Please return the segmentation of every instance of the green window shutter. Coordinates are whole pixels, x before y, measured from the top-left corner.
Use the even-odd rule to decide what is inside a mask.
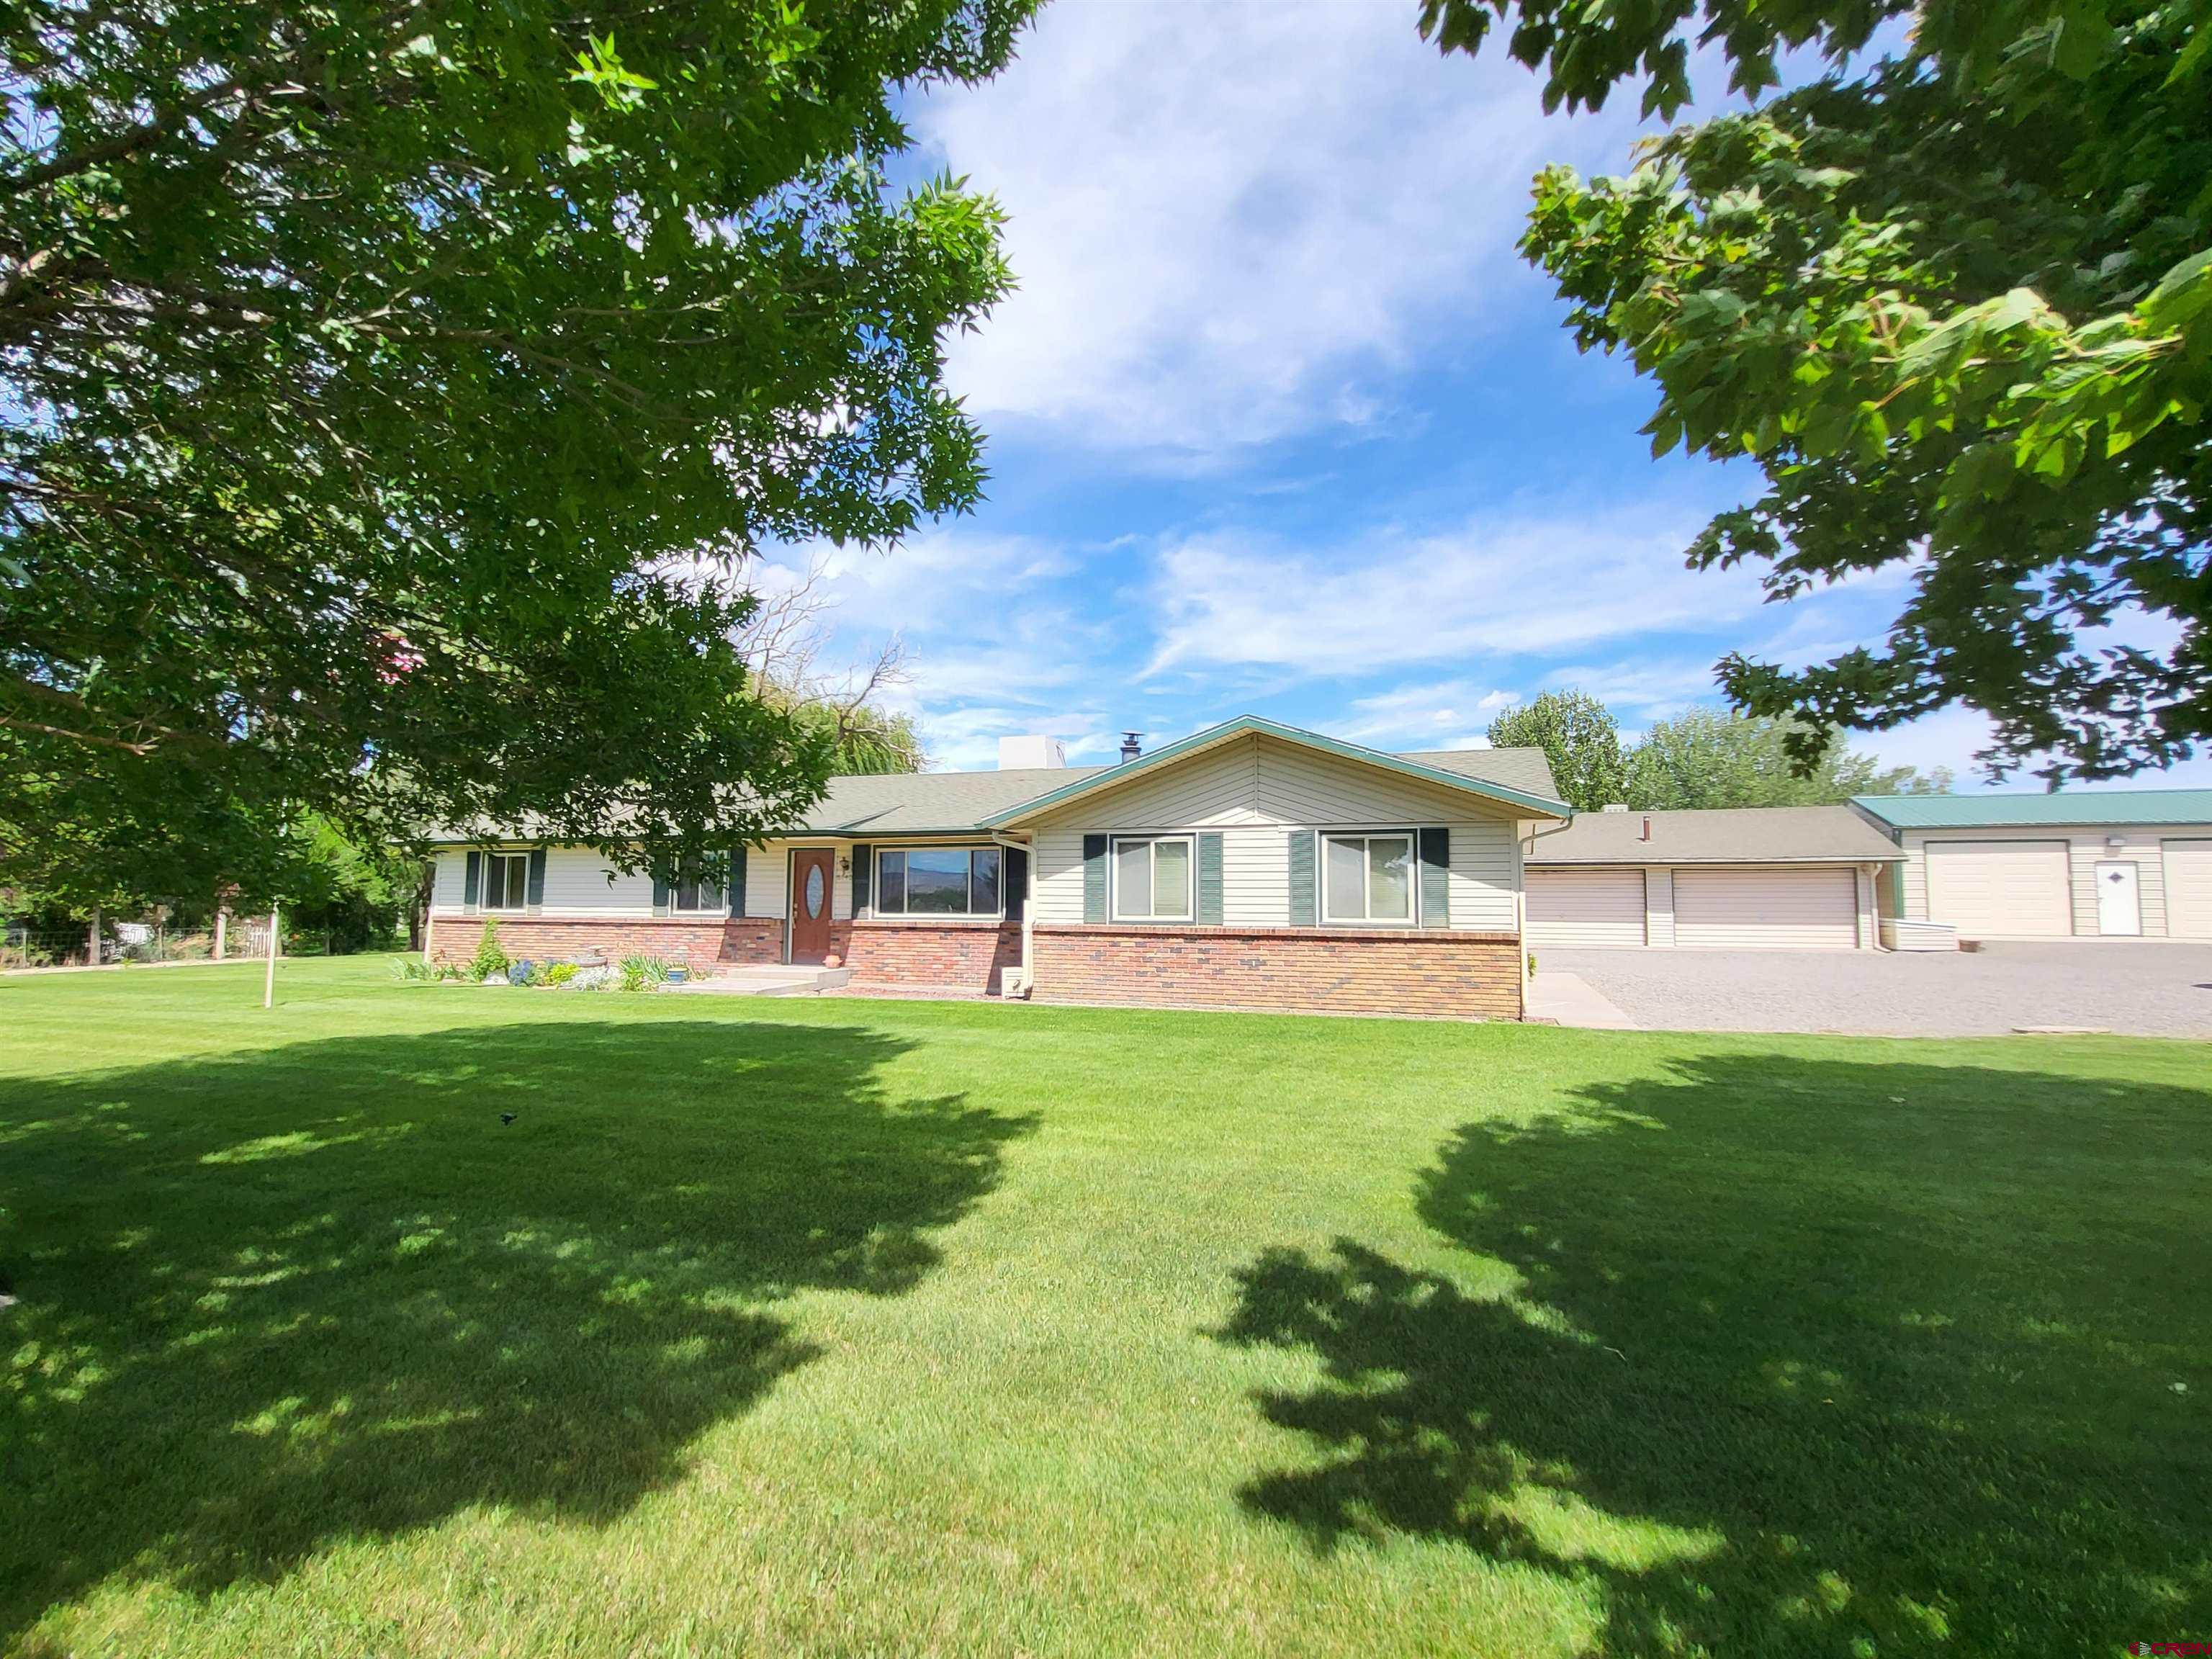
[[[1103,924],[1109,920],[1108,884],[1108,836],[1102,835],[1085,835],[1083,841],[1085,906],[1085,921],[1091,924]]]
[[[482,883],[483,853],[471,849],[465,856],[464,910],[472,914],[478,909]]]
[[[665,873],[656,871],[654,877],[652,914],[656,917],[665,916],[670,914],[670,884]]]
[[[1311,830],[1291,831],[1288,846],[1288,891],[1290,926],[1310,927],[1316,925],[1316,864],[1315,835]]]
[[[867,913],[872,902],[872,884],[873,850],[869,843],[854,844],[852,852],[851,896],[853,915],[860,918]]]
[[[1420,927],[1440,929],[1449,926],[1449,833],[1448,828],[1425,828],[1419,831],[1420,868]]]
[[[526,885],[526,908],[533,913],[543,908],[548,852],[543,847],[532,849],[528,859]]]
[[[1029,854],[1025,851],[1011,848],[1003,849],[1002,872],[1002,898],[1005,921],[1018,923],[1024,918],[1029,880]]]
[[[1223,872],[1223,836],[1218,832],[1201,832],[1197,837],[1197,864],[1196,921],[1201,924],[1221,925],[1224,913]]]
[[[741,916],[746,914],[746,881],[748,871],[748,848],[742,843],[732,849],[729,855],[728,911],[732,916]]]

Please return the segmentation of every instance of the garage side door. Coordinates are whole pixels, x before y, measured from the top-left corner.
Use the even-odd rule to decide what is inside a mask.
[[[1641,869],[1529,869],[1526,870],[1527,940],[1532,947],[1637,948],[1645,944],[1644,874]]]
[[[1850,869],[1676,869],[1674,884],[1677,945],[1683,948],[1725,949],[1850,950],[1857,945],[1856,875]]]
[[[2163,842],[2163,864],[2169,935],[2179,938],[2212,939],[2212,840],[2172,840]]]
[[[1964,939],[2021,939],[2069,937],[2073,933],[2068,848],[2064,842],[1928,842],[1925,849],[1930,919],[1953,926]]]

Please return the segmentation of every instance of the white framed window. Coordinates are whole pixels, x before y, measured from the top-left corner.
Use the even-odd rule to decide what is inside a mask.
[[[1416,920],[1418,870],[1417,838],[1413,830],[1323,834],[1323,922],[1330,923],[1411,927]]]
[[[874,908],[878,915],[964,918],[994,917],[1003,913],[1003,854],[1000,848],[913,847],[878,850]]]
[[[1112,843],[1112,916],[1118,921],[1191,921],[1194,915],[1194,840],[1188,836],[1115,837]]]
[[[528,853],[488,852],[483,856],[481,909],[523,911],[527,904]]]
[[[703,859],[688,858],[680,861],[675,878],[670,884],[670,906],[672,912],[684,914],[720,914],[723,908],[723,892],[720,883]]]

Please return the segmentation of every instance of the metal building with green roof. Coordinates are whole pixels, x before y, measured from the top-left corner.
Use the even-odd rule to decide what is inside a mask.
[[[2212,789],[2151,789],[2003,794],[1857,797],[1852,805],[1887,832],[1901,853],[1885,881],[1885,906],[1904,944],[1922,928],[1933,935],[1948,927],[1960,940],[2166,939],[2212,940]]]

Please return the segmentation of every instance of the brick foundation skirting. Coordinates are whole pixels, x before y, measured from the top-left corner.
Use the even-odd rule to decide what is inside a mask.
[[[1021,928],[1018,923],[936,923],[864,920],[835,923],[832,931],[833,949],[844,957],[854,975],[853,984],[860,988],[912,987],[995,994],[999,991],[1000,969],[1021,963]]]
[[[775,918],[634,917],[604,919],[496,916],[501,947],[511,959],[565,960],[602,958],[612,963],[632,954],[659,957],[705,975],[719,966],[779,963],[782,958],[784,922]],[[474,957],[486,917],[440,913],[432,919],[431,958],[439,963],[465,962]]]
[[[1032,967],[1036,1001],[1407,1015],[1516,1020],[1522,1016],[1522,946],[1515,934],[1427,930],[1417,932],[1149,927],[1037,925],[1034,930]]]
[[[613,962],[633,953],[661,957],[704,975],[721,966],[782,962],[784,923],[775,918],[693,919],[685,917],[592,919],[497,916],[499,943],[510,958],[550,960],[602,957]],[[830,947],[854,971],[854,983],[866,987],[923,987],[972,994],[997,993],[1000,969],[1020,963],[1021,930],[1018,924],[840,921],[830,927]],[[485,917],[441,913],[433,919],[432,956],[436,962],[466,962],[475,955]]]

